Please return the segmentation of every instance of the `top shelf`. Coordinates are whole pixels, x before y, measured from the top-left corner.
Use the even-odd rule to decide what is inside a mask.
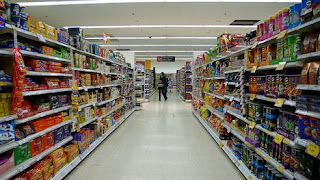
[[[318,17],[297,27],[291,29],[287,31],[286,35],[291,35],[296,33],[300,33],[311,32],[311,30],[318,28],[320,25],[320,17]],[[277,35],[276,35],[264,40],[259,42],[257,46],[258,47],[264,46],[264,45],[276,42],[277,40]]]

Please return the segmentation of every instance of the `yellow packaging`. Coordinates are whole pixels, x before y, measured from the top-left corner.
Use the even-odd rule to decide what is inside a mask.
[[[53,160],[59,159],[65,156],[64,151],[64,150],[62,147],[58,149],[51,153],[50,156]]]
[[[45,26],[43,22],[42,21],[37,19],[36,22],[36,26],[35,24],[36,28],[36,32],[44,36],[46,35]]]
[[[53,160],[54,171],[54,175],[55,174],[62,168],[67,164],[67,159],[65,156],[61,158],[56,160]]]
[[[73,160],[78,156],[79,156],[79,150],[77,145],[69,145],[65,147],[65,151],[67,158],[67,160],[69,163]]]
[[[55,27],[49,25],[44,23],[45,31],[45,36],[50,39],[55,40],[57,40],[57,33]]]

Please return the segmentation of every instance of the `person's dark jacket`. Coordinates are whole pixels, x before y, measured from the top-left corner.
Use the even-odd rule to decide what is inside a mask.
[[[163,87],[163,88],[167,88],[168,86],[168,78],[166,77],[161,77],[160,80],[162,81]]]

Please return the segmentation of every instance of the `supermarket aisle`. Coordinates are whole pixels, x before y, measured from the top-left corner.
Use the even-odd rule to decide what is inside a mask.
[[[199,179],[217,179],[222,180],[237,179],[243,179],[243,177],[203,127],[193,116],[190,109],[191,105],[183,102],[176,93],[168,93],[169,101],[157,101],[158,94],[154,95],[149,103],[143,104],[143,110],[136,112],[128,119],[109,137],[66,178],[67,180],[84,179],[110,179],[114,180],[123,179],[188,179],[192,180]]]

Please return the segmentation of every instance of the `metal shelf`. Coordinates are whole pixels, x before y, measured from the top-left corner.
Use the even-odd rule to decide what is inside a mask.
[[[78,71],[86,72],[95,73],[101,73],[101,71],[88,69],[76,68],[72,68],[73,70]]]
[[[15,122],[16,125],[24,123],[37,119],[50,115],[58,113],[64,111],[69,110],[71,107],[71,105],[63,107],[62,107],[47,111],[35,114],[35,115],[21,119],[16,119]]]
[[[317,52],[306,53],[308,54],[303,54],[298,56],[297,59],[301,61],[304,60],[302,61],[308,60],[312,60],[316,58],[320,58],[320,51],[315,51]]]
[[[23,96],[31,96],[35,95],[50,94],[63,92],[72,91],[72,89],[70,88],[60,88],[58,89],[51,89],[45,90],[33,91],[29,91],[23,92]]]
[[[71,141],[73,138],[74,137],[70,136],[69,137],[63,140],[41,153],[34,157],[27,160],[21,164],[15,167],[8,171],[4,174],[0,176],[0,179],[10,179],[21,172],[28,168],[48,155],[57,149]]]
[[[320,118],[320,113],[311,111],[299,110],[300,109],[296,110],[295,114],[296,113],[299,114],[313,117],[318,118]]]
[[[226,112],[232,115],[245,122],[248,124],[249,124],[249,121],[241,114],[241,110],[236,109],[232,107],[225,105]]]
[[[316,91],[320,91],[320,85],[309,85],[299,84],[297,87],[297,89],[302,90]]]
[[[219,145],[226,154],[230,159],[236,166],[245,177],[249,180],[258,180],[258,178],[252,174],[250,170],[242,163],[242,161],[237,159],[227,146],[225,141],[220,140],[220,139],[216,132],[211,128],[209,126],[196,112],[192,111],[193,114],[204,127],[213,138]]]
[[[276,98],[272,98],[261,95],[256,95],[255,98],[256,99],[262,100],[270,102],[276,102],[277,100]],[[296,101],[284,100],[284,105],[286,105],[296,107]],[[252,95],[250,94],[248,94],[245,96],[249,97]]]
[[[26,74],[26,76],[48,76],[63,77],[72,77],[72,74],[60,73],[55,73],[45,72],[41,72],[27,71]]]
[[[205,107],[211,112],[215,115],[222,120],[225,120],[224,115],[224,114],[220,112],[206,104],[205,103]]]
[[[66,121],[65,121],[56,125],[50,127],[44,130],[34,134],[30,135],[23,139],[15,142],[19,143],[17,144],[20,145],[21,145],[31,141],[48,133],[55,130],[68,124],[72,123],[72,120],[68,120]]]
[[[223,96],[231,101],[234,100],[239,102],[242,100],[238,97],[237,97],[230,95],[225,95]]]
[[[299,61],[297,62],[293,62],[285,63],[287,64],[283,67],[286,68],[298,68],[296,67],[302,68],[303,66],[303,62]],[[272,70],[276,70],[276,69],[278,65],[278,64],[274,65],[270,65],[262,66],[257,67],[256,71]],[[251,69],[246,69],[246,71],[251,71]]]
[[[231,70],[229,70],[224,72],[224,74],[238,73],[241,72],[242,68],[239,69]]]
[[[1,123],[9,121],[16,119],[17,119],[17,115],[10,115],[8,116],[0,117],[0,123]]]
[[[52,179],[53,180],[62,180],[68,174],[78,165],[95,149],[118,127],[136,110],[134,109],[133,109],[130,111],[125,115],[103,135],[93,142],[88,149],[77,157],[71,162],[69,163],[65,166],[59,171],[58,171]]]

